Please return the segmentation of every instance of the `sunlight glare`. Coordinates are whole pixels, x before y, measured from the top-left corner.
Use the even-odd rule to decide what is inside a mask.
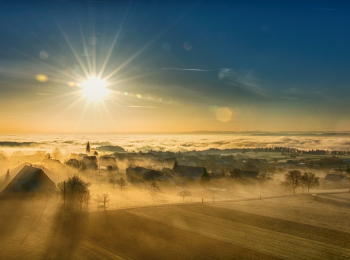
[[[82,92],[84,97],[85,97],[90,100],[98,101],[103,99],[106,95],[107,94],[106,83],[105,81],[98,78],[89,78],[89,79],[81,84],[81,85],[83,88]]]

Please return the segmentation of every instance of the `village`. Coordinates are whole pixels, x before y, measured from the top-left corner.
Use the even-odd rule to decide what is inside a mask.
[[[58,148],[53,149],[52,153],[40,152],[27,156],[17,152],[1,163],[4,171],[4,163],[8,168],[2,178],[0,198],[12,197],[16,194],[30,194],[42,190],[50,194],[57,194],[59,184],[64,182],[66,178],[77,175],[90,182],[108,185],[121,185],[121,189],[127,184],[137,187],[139,185],[170,185],[186,191],[188,196],[193,195],[187,190],[192,185],[200,184],[207,189],[224,187],[223,183],[233,182],[245,186],[257,185],[261,187],[265,185],[279,186],[279,191],[287,193],[299,188],[303,193],[307,187],[301,183],[297,188],[286,181],[286,173],[295,172],[312,174],[316,180],[311,186],[316,189],[342,189],[350,187],[349,175],[350,169],[349,153],[344,151],[327,151],[319,150],[301,151],[297,149],[284,148],[280,147],[274,148],[234,149],[225,150],[211,149],[204,151],[176,152],[161,151],[135,152],[129,152],[118,146],[106,146],[91,148],[89,141],[85,148],[85,153],[71,153],[69,157],[61,161],[62,155]]]

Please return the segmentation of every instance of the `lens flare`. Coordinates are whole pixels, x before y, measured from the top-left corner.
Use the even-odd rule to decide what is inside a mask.
[[[90,100],[97,101],[101,100],[107,95],[106,82],[98,78],[89,78],[89,79],[81,84],[83,88],[82,92],[84,96]]]
[[[37,76],[36,74],[36,79],[40,82],[44,82],[48,81],[48,77],[46,75],[42,74],[38,74]]]
[[[227,122],[231,121],[233,113],[232,112],[229,108],[223,107],[222,108],[218,108],[215,113],[216,113],[216,116],[219,121],[223,122]]]

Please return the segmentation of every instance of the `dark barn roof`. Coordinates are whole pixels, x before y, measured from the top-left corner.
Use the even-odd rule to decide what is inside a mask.
[[[198,167],[188,166],[178,165],[174,167],[174,173],[179,176],[188,178],[192,179],[196,179],[201,177],[205,172],[205,167]]]
[[[25,192],[36,191],[55,192],[56,188],[55,182],[50,179],[41,168],[34,167],[25,165],[18,173],[8,184],[1,193],[1,197],[11,195],[15,192]]]
[[[324,180],[334,182],[340,182],[344,180],[347,180],[346,176],[341,175],[337,174],[327,174],[324,179]]]

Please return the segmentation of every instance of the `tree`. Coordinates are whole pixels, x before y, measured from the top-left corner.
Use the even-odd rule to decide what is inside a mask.
[[[10,170],[8,168],[5,178],[6,183],[8,180],[9,182],[10,176]]]
[[[230,177],[234,179],[236,179],[240,177],[240,169],[236,168],[235,167],[233,171],[230,171]]]
[[[209,175],[205,167],[204,170],[204,171],[201,177],[201,181],[206,182],[208,182],[210,179]]]
[[[7,157],[5,153],[6,152],[0,151],[0,163],[7,161]]]
[[[184,191],[181,191],[176,195],[182,197],[183,198],[183,202],[186,196],[187,197],[192,196],[191,192],[187,190],[182,190]]]
[[[62,154],[59,148],[57,147],[53,149],[52,154],[53,158],[56,160],[60,158],[61,156],[62,158]]]
[[[98,209],[100,206],[100,204],[103,200],[101,195],[97,194],[95,199],[94,199],[97,204]]]
[[[117,180],[114,178],[112,178],[108,181],[111,183],[114,189],[114,185],[115,185]]]
[[[102,200],[104,210],[106,207],[106,203],[110,201],[109,195],[107,194],[102,194]]]
[[[153,181],[149,186],[148,189],[148,191],[151,196],[153,200],[155,200],[159,191],[160,191],[159,187],[156,182]]]
[[[86,204],[90,199],[90,193],[89,189],[90,183],[83,181],[80,177],[75,175],[75,176],[69,178],[63,182],[61,182],[57,184],[58,193],[65,197],[65,200],[74,206],[76,203],[80,203],[80,209],[82,209],[82,205],[85,201]]]
[[[122,178],[116,180],[116,184],[120,186],[121,190],[122,190],[123,187],[127,185],[126,180],[125,182],[124,178],[120,177]]]
[[[301,183],[308,189],[308,193],[309,193],[309,189],[316,186],[319,186],[319,180],[320,178],[315,176],[315,174],[311,172],[305,172],[301,177]]]
[[[301,176],[302,176],[300,171],[298,170],[291,170],[293,171],[289,171],[286,175],[285,173],[285,183],[290,186],[291,186],[294,194],[295,196],[295,189],[301,185]]]

